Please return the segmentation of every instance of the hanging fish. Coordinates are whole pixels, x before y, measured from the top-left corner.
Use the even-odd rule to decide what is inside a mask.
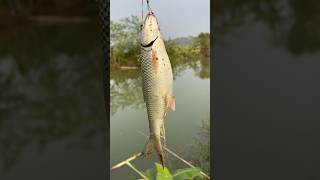
[[[165,160],[163,146],[161,142],[161,137],[165,138],[165,130],[164,121],[168,106],[173,111],[175,111],[175,101],[173,93],[173,75],[170,61],[166,51],[165,47],[155,15],[151,12],[149,12],[144,21],[141,33],[141,70],[143,85],[143,92],[144,100],[146,104],[149,123],[149,129],[150,135],[144,151],[146,157],[150,156],[150,155],[155,148],[159,159],[164,168]]]

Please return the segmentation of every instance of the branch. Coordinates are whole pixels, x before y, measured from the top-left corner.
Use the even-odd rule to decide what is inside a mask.
[[[148,179],[143,173],[138,170],[129,162],[127,162],[127,165],[131,168],[143,178],[145,179],[143,180],[148,180]]]
[[[143,156],[143,153],[141,152],[136,154],[135,154],[127,159],[115,165],[111,168],[111,171],[115,170],[125,165],[129,166],[132,169],[142,177],[142,178],[147,180],[148,178],[141,172],[133,166],[130,162],[131,161],[132,161],[139,158],[139,157]]]
[[[121,167],[124,165],[128,164],[128,162],[132,161],[139,158],[139,157],[143,156],[143,153],[141,152],[136,154],[135,154],[127,159],[113,166],[112,165],[111,171],[112,171]]]

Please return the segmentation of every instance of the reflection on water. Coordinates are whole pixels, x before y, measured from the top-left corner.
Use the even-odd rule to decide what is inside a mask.
[[[215,139],[216,173],[217,179],[231,180],[236,179],[257,179],[261,180],[276,179],[319,179],[318,168],[315,163],[319,156],[320,145],[319,140],[319,109],[320,98],[319,93],[320,88],[319,83],[320,75],[319,71],[320,63],[320,1],[316,0],[305,1],[295,0],[266,0],[248,1],[219,0],[212,3],[215,37],[215,71],[214,98],[216,118],[214,122]]]
[[[100,157],[105,157],[107,132],[105,123],[106,119],[103,99],[101,67],[101,48],[99,43],[98,26],[94,24],[83,25],[46,26],[28,25],[21,27],[8,27],[0,30],[0,153],[0,179],[13,179],[22,177],[46,179],[50,178],[69,179],[84,178],[91,176],[100,179],[105,177],[105,160]],[[58,168],[62,164],[79,170],[84,169],[73,174],[65,170],[49,171],[41,171],[45,169]],[[89,162],[96,164],[94,166],[86,164]],[[28,168],[28,173],[24,171]]]
[[[191,150],[189,153],[189,154],[192,158],[192,162],[195,166],[200,167],[202,167],[202,170],[208,174],[210,175],[210,120],[208,119],[204,120],[203,119],[198,135],[194,138]]]
[[[193,140],[197,135],[200,130],[202,120],[211,116],[208,108],[210,108],[209,100],[210,94],[210,59],[198,56],[191,59],[181,59],[173,64],[174,84],[174,88],[176,103],[176,113],[168,112],[166,120],[166,126],[167,146],[172,150],[183,156],[189,160],[193,158],[189,154],[185,154],[186,150],[191,149],[191,145],[195,142]],[[117,70],[113,69],[111,72],[111,78],[110,83],[111,89],[111,125],[110,123],[111,131],[111,160],[110,164],[112,165],[125,159],[135,153],[141,151],[144,146],[146,141],[145,137],[141,136],[138,132],[141,131],[145,134],[149,134],[148,129],[148,123],[146,109],[143,100],[141,81],[139,69],[129,70]],[[126,167],[111,173],[111,179],[133,179],[137,178],[135,174]],[[145,170],[154,166],[153,163],[157,161],[156,157],[152,157],[151,159],[147,160],[143,158],[134,162],[138,169]],[[187,167],[175,161],[169,156],[168,163],[168,167],[173,170]],[[199,163],[198,165],[202,168],[208,169]],[[205,152],[209,157],[209,149]],[[204,140],[209,142],[209,137]],[[206,159],[207,165],[210,161]]]
[[[213,15],[215,19],[214,30],[217,34],[216,37],[218,44],[222,38],[223,40],[223,34],[227,34],[236,28],[247,23],[261,23],[267,26],[270,31],[270,43],[274,46],[278,46],[286,48],[291,53],[297,55],[308,53],[313,53],[318,51],[320,47],[320,30],[319,32],[320,25],[319,21],[320,15],[320,1],[316,0],[305,1],[295,0],[258,0],[254,1],[248,0],[238,1],[228,0],[212,2]]]
[[[115,71],[111,71],[111,73],[110,78],[111,76],[110,85],[110,98],[111,96],[110,102],[111,114],[113,115],[117,110],[119,108],[123,109],[128,106],[132,106],[138,108],[139,106],[140,108],[143,103],[142,93],[138,90],[141,86],[141,80],[140,75],[138,70],[125,70],[127,71],[119,70],[113,70]]]

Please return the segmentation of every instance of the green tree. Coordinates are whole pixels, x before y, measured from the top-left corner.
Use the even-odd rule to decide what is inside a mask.
[[[132,16],[121,20],[118,22],[111,21],[110,28],[110,35],[111,41],[110,48],[111,56],[110,61],[112,65],[116,65],[120,66],[122,64],[137,64],[137,59],[139,58],[140,50],[139,38],[140,24],[138,17],[134,16]]]
[[[205,57],[210,57],[210,33],[201,33],[195,38],[194,43],[195,47],[198,48],[199,48],[199,53]]]

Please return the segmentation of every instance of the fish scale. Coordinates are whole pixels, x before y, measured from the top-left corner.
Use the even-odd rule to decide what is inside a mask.
[[[157,105],[153,99],[158,98],[160,98],[153,95],[153,88],[156,88],[154,84],[155,84],[156,78],[153,74],[153,70],[151,61],[150,60],[152,56],[152,51],[151,47],[150,49],[143,49],[141,55],[142,59],[141,60],[141,69],[143,81],[143,90],[144,100],[147,106],[148,112],[148,119],[150,120],[154,118],[153,114],[159,112],[159,110],[157,110]],[[161,96],[160,99],[160,103],[158,104],[161,104]],[[163,107],[161,110],[164,111]]]

